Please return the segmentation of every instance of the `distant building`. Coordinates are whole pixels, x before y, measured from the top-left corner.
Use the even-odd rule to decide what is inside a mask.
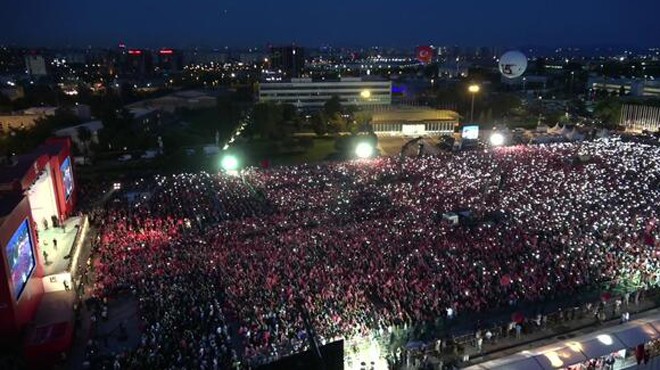
[[[521,86],[525,90],[529,89],[532,90],[545,90],[549,84],[549,80],[548,76],[536,75],[527,75],[514,78],[509,78],[504,76],[500,76],[500,82],[506,85],[517,86]]]
[[[77,145],[82,152],[86,144],[79,137],[79,128],[84,127],[89,131],[91,135],[90,142],[95,143],[99,143],[98,133],[104,128],[102,121],[96,120],[77,125],[64,128],[54,131],[54,135],[58,137],[70,137],[73,143]]]
[[[151,53],[147,50],[139,49],[130,49],[123,52],[120,58],[120,71],[121,75],[135,77],[143,77],[152,73],[153,67],[153,62]]]
[[[264,54],[259,52],[244,52],[236,55],[236,59],[240,62],[247,64],[250,64],[258,62],[263,60]]]
[[[71,112],[83,121],[86,121],[91,119],[91,109],[89,105],[83,104],[76,104],[70,108]]]
[[[126,106],[126,108],[131,109],[135,108],[154,109],[169,113],[173,113],[178,109],[191,109],[189,110],[212,108],[216,107],[216,98],[201,91],[193,90],[187,90],[185,91],[180,91],[161,97],[139,101]]]
[[[161,115],[159,110],[155,108],[144,108],[132,107],[127,109],[132,116],[133,126],[140,129],[144,130],[146,132],[151,132],[155,131],[160,124],[160,117]]]
[[[451,78],[467,77],[468,75],[470,64],[464,61],[458,59],[445,62],[438,66],[438,77],[443,78]]]
[[[194,51],[190,51],[184,52],[184,58],[183,62],[185,65],[194,64],[209,64],[213,63],[218,64],[223,64],[229,62],[229,55],[226,51],[214,50],[196,50]]]
[[[285,77],[300,77],[300,75],[305,63],[305,55],[303,47],[289,46],[284,46],[282,47],[272,47],[270,50],[270,69],[275,70],[281,70]]]
[[[181,71],[183,67],[183,56],[181,52],[177,50],[171,49],[161,49],[158,53],[158,60],[157,65],[160,72],[171,73],[175,73]]]
[[[11,114],[4,115],[0,115],[0,134],[8,133],[12,130],[17,130],[28,129],[34,126],[37,121],[50,115],[54,115],[57,109],[54,107],[33,107],[20,112],[15,112]]]
[[[308,78],[299,79],[295,78],[288,82],[264,82],[259,85],[259,102],[273,102],[291,104],[299,108],[322,107],[332,96],[337,95],[343,105],[366,106],[390,105],[392,101],[392,81],[358,78],[343,78],[337,81],[314,81]]]
[[[12,101],[22,98],[25,96],[24,89],[22,86],[8,86],[10,87],[6,87],[0,88],[0,93],[8,98]]]
[[[604,90],[610,93],[618,93],[623,89],[627,95],[641,97],[660,97],[660,81],[653,80],[623,79],[610,79],[602,77],[593,77],[588,79],[587,87],[588,89],[597,90]]]
[[[40,55],[25,55],[25,62],[27,74],[33,77],[41,77],[47,75],[46,62],[44,57]]]

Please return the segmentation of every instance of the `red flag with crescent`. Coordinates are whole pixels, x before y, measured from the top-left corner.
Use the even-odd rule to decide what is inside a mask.
[[[416,54],[417,60],[424,64],[427,64],[431,62],[433,58],[433,49],[429,46],[418,46],[416,50]]]

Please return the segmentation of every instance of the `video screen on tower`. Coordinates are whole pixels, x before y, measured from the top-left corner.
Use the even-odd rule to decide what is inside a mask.
[[[16,300],[20,297],[31,274],[35,267],[34,251],[30,231],[28,219],[25,219],[14,233],[6,247],[6,252],[10,273],[13,293]]]
[[[73,190],[74,183],[71,165],[70,158],[71,157],[67,157],[60,167],[61,172],[63,180],[65,194],[65,198],[68,200]]]

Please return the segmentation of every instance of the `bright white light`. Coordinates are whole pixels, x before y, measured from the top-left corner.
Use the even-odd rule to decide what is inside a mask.
[[[372,156],[374,151],[374,149],[371,144],[364,142],[360,143],[356,146],[355,152],[358,158],[368,158]]]
[[[600,342],[608,346],[613,344],[613,340],[611,336],[606,334],[602,334],[604,335],[598,335],[597,338]]]
[[[121,188],[121,183],[114,183],[113,186],[113,190],[120,190]]]
[[[370,90],[362,90],[360,94],[362,98],[363,98],[367,99],[371,97],[371,93]]]
[[[490,141],[491,145],[496,146],[500,146],[504,144],[504,137],[502,134],[495,132],[497,133],[493,133],[490,137]]]
[[[235,171],[238,167],[238,162],[237,158],[231,155],[227,155],[222,158],[221,163],[222,168],[227,171]]]

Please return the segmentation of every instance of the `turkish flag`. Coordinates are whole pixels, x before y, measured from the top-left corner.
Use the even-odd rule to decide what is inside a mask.
[[[434,51],[432,50],[434,49],[429,46],[419,46],[416,50],[416,56],[419,61],[424,64],[427,64],[431,62],[433,58]]]

